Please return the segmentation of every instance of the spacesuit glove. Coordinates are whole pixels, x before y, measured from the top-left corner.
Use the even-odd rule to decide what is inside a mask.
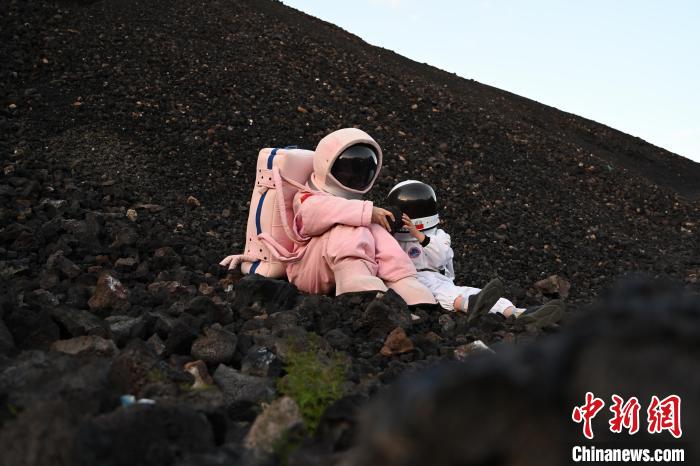
[[[224,258],[219,264],[219,265],[224,267],[228,267],[228,270],[234,270],[243,262],[254,262],[259,259],[253,257],[247,256],[242,254],[240,255],[230,255]]]

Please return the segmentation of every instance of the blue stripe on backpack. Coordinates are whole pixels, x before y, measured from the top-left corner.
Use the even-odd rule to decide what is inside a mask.
[[[255,223],[258,236],[262,231],[260,220],[262,209],[267,193],[268,192],[263,193],[258,202],[256,209]],[[267,164],[267,169],[272,169],[273,163],[274,158],[279,148],[273,148],[273,149],[268,157]],[[252,265],[249,272],[250,274],[254,274],[259,265],[261,261],[257,259]]]

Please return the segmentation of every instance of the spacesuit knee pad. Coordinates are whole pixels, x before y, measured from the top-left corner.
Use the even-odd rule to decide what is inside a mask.
[[[393,290],[403,298],[408,305],[429,304],[436,304],[436,300],[430,291],[423,284],[419,282],[417,278],[411,276],[392,282],[386,282],[387,287]]]
[[[345,261],[333,267],[336,295],[352,292],[371,291],[387,291],[387,287],[382,280],[374,275],[369,268],[363,261],[358,259],[356,260]]]

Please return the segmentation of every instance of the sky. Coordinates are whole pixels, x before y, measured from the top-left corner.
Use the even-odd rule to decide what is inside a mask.
[[[387,48],[407,57],[602,123],[700,163],[700,1],[694,0],[528,0],[357,0],[351,1],[305,0],[282,0],[288,5],[341,27],[371,44]]]

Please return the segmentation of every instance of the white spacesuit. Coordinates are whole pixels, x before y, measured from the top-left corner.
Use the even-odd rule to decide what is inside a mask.
[[[430,241],[423,247],[416,238],[404,239],[397,239],[402,248],[412,260],[418,272],[418,280],[429,289],[438,302],[444,309],[453,310],[455,301],[460,295],[467,298],[480,292],[479,288],[455,285],[454,281],[455,275],[453,265],[453,253],[450,236],[443,230],[436,227],[423,232]],[[506,309],[515,305],[505,298],[500,298],[491,309],[491,313],[497,312],[503,314]]]
[[[418,273],[418,280],[429,289],[441,306],[448,310],[455,310],[455,302],[464,312],[470,296],[476,295],[482,289],[465,286],[457,286],[454,282],[453,253],[450,236],[443,230],[438,228],[439,219],[435,194],[430,186],[415,180],[408,180],[398,184],[391,190],[387,201],[401,210],[405,214],[404,221],[405,227],[394,235],[402,248],[413,262]],[[488,312],[510,315],[511,311],[516,313],[521,310],[516,308],[512,302],[504,298],[499,298]],[[408,230],[412,226],[426,238],[421,242]]]

